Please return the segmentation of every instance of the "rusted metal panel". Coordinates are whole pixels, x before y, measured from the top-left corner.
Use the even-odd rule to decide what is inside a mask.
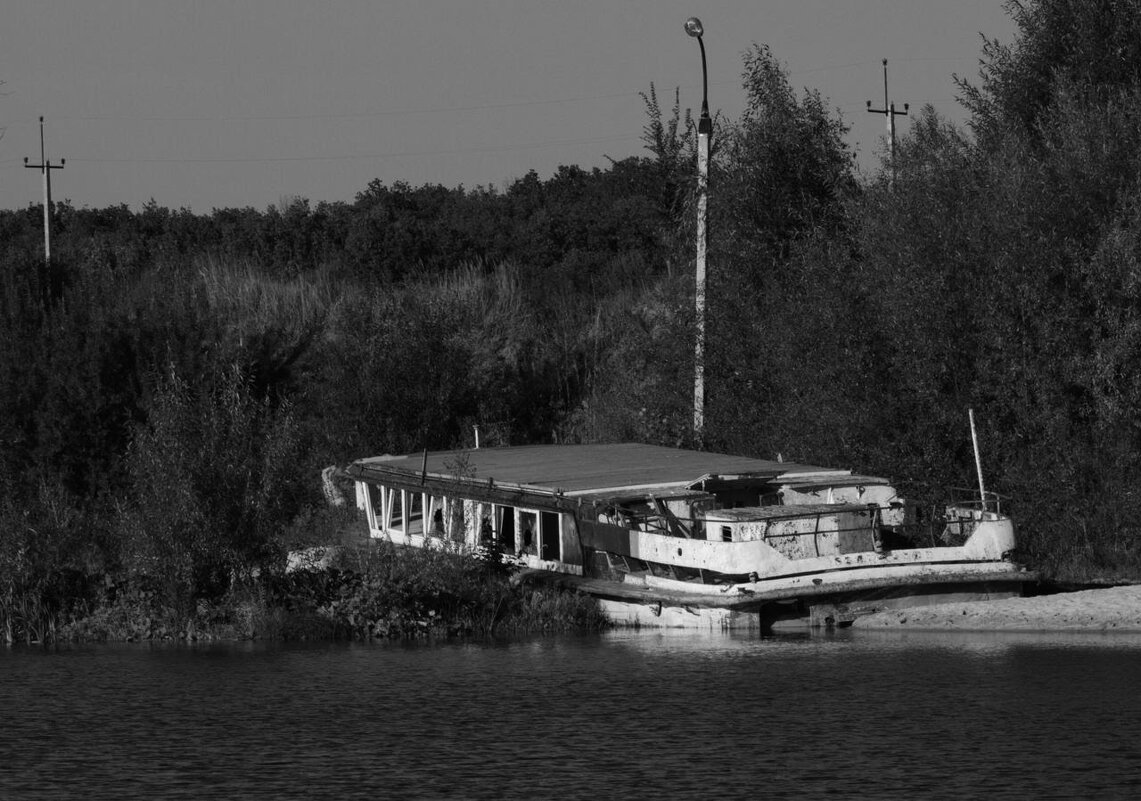
[[[574,515],[563,513],[561,521],[561,533],[562,561],[575,565],[583,565],[583,559],[582,546]]]
[[[582,520],[578,523],[582,546],[624,555],[631,555],[632,551],[630,530],[621,526],[600,522]]]
[[[873,530],[873,520],[871,514],[866,512],[850,512],[839,517],[838,525],[839,540],[838,544],[839,553],[844,554],[870,552],[875,550],[875,538]]]

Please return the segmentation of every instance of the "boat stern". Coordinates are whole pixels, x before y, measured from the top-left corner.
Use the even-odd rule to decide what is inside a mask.
[[[947,507],[948,530],[947,536],[965,540],[962,546],[963,552],[968,558],[983,561],[1004,561],[1009,559],[1011,552],[1016,548],[1016,540],[1012,518],[1001,513],[960,506]]]

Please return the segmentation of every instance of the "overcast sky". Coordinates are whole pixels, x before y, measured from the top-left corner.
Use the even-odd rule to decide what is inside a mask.
[[[607,158],[643,154],[640,137],[646,114],[638,93],[653,84],[663,96],[680,87],[683,107],[700,108],[700,52],[682,28],[689,14],[702,18],[709,61],[711,108],[735,116],[742,106],[741,53],[753,42],[766,43],[790,71],[794,86],[819,89],[852,127],[851,142],[868,167],[883,144],[885,118],[865,111],[865,100],[883,105],[882,58],[889,58],[889,91],[897,106],[930,103],[949,118],[963,120],[951,75],[977,76],[981,34],[1009,42],[1014,28],[998,0],[446,0],[6,0],[0,41],[0,128],[0,209],[40,202],[40,174],[23,166],[23,157],[39,163],[38,116],[45,115],[47,158],[67,165],[52,175],[53,197],[93,208],[125,202],[135,209],[152,197],[161,205],[207,211],[214,207],[251,206],[261,209],[292,196],[348,202],[373,179],[503,187],[532,168],[545,178],[559,165],[605,166]]]

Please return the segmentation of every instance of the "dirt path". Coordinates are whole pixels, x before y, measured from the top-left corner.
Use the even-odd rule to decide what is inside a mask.
[[[892,628],[925,629],[1051,631],[1077,630],[1098,631],[1141,631],[1141,585],[1089,590],[1028,598],[944,604],[893,611],[886,611],[859,618],[853,622],[853,628]]]

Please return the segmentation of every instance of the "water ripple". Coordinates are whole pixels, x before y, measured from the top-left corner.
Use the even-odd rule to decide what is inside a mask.
[[[492,644],[147,647],[126,645],[0,651],[0,797],[7,798],[396,798],[706,798],[721,795],[785,798],[817,796],[910,798],[1127,796],[1141,780],[1136,744],[1141,736],[1141,701],[1133,688],[1141,658],[1141,640],[1109,640],[850,634],[772,638],[620,632],[603,636],[540,638]]]

